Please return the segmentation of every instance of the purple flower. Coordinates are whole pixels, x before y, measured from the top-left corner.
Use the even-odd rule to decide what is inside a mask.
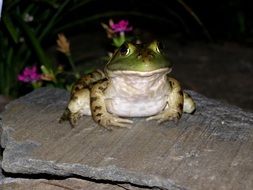
[[[113,32],[117,33],[115,32],[123,32],[132,31],[133,27],[132,29],[132,26],[128,26],[129,22],[126,20],[121,20],[117,23],[110,22],[109,24],[111,28],[113,31]]]
[[[31,66],[33,67],[27,67],[24,69],[22,74],[18,75],[18,80],[26,83],[32,83],[37,81],[41,79],[41,75],[38,73],[37,72],[37,67],[35,66]]]

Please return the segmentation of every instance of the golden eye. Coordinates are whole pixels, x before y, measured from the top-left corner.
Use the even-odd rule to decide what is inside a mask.
[[[130,50],[127,44],[123,44],[120,48],[119,50],[122,56],[123,55],[128,55],[130,52]]]
[[[157,42],[156,50],[158,53],[162,53],[161,52],[164,48],[164,47],[163,43],[159,42]]]

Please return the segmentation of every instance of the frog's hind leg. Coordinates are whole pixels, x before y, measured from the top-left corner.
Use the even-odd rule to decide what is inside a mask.
[[[79,118],[84,115],[91,115],[90,108],[90,93],[89,89],[85,88],[74,92],[76,93],[74,94],[72,94],[70,99],[68,105],[65,110],[59,121],[60,122],[68,120],[73,128],[76,125]]]
[[[193,113],[196,109],[196,105],[192,98],[188,93],[184,92],[183,93],[184,101],[183,108],[183,112],[188,113]]]
[[[70,123],[73,128],[76,125],[79,118],[84,115],[91,115],[90,106],[90,89],[95,82],[103,79],[105,76],[103,72],[99,70],[89,74],[82,77],[74,84],[71,92],[71,96],[67,106],[64,112],[59,121],[60,123],[64,121],[69,120]]]

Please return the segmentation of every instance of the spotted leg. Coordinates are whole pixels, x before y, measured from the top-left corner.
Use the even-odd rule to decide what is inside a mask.
[[[106,105],[105,106],[104,92],[108,85],[108,81],[100,81],[93,86],[91,90],[91,110],[92,116],[95,122],[108,129],[111,129],[112,126],[119,127],[130,127],[130,125],[128,125],[133,123],[132,121],[127,119],[121,118],[117,116],[107,112]]]
[[[170,90],[167,100],[167,104],[164,110],[157,114],[146,119],[149,120],[157,120],[159,124],[160,123],[170,120],[173,120],[178,121],[181,117],[183,111],[184,103],[184,95],[180,85],[178,81],[173,78],[168,77],[168,82]]]

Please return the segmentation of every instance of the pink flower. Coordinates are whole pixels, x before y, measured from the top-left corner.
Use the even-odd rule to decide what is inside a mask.
[[[133,30],[132,26],[128,26],[129,22],[126,20],[121,20],[117,23],[109,22],[109,24],[110,26],[113,31],[113,32],[117,33],[115,32],[124,32],[131,31]]]
[[[31,66],[33,67],[27,67],[24,69],[22,74],[18,75],[18,80],[22,82],[28,83],[32,83],[37,81],[41,79],[41,75],[38,73],[37,72],[37,67],[35,66]]]

